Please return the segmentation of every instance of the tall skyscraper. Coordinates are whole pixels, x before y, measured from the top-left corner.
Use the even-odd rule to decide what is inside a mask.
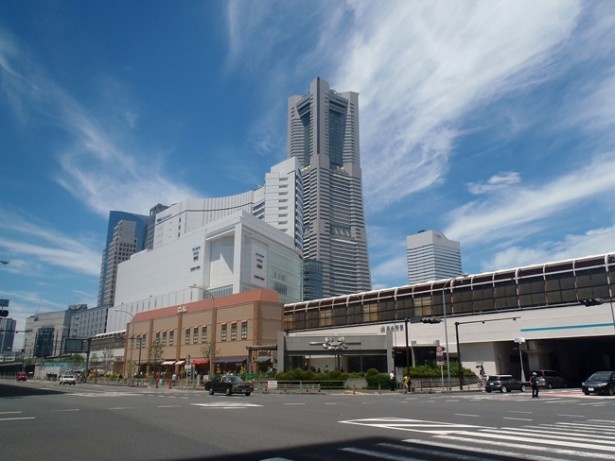
[[[148,216],[118,211],[111,211],[109,217],[106,245],[103,251],[99,281],[98,300],[98,306],[104,306],[113,305],[117,272],[117,265],[121,262],[127,260],[131,254],[143,250],[148,220]]]
[[[299,159],[303,180],[303,247],[304,269],[304,299],[308,300],[371,290],[371,285],[362,193],[362,177],[360,164],[358,94],[353,92],[339,93],[330,89],[327,81],[317,78],[311,83],[309,94],[290,97],[288,107],[288,156]]]
[[[0,318],[0,356],[9,352],[13,352],[13,344],[15,335],[16,323],[15,319],[7,318]]]
[[[459,242],[447,239],[441,232],[435,231],[427,231],[423,230],[413,235],[407,236],[406,240],[407,246],[407,258],[409,283],[413,284],[456,277],[463,274],[462,270],[460,246]]]

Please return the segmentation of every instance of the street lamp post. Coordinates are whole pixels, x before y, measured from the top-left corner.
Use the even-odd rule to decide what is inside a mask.
[[[522,382],[525,382],[525,377],[523,365],[522,350],[522,344],[525,343],[525,338],[521,337],[514,337],[514,342],[518,344],[520,363],[521,373],[520,377]]]
[[[516,321],[519,317],[506,317],[508,318],[492,319],[480,320],[455,322],[456,343],[459,365],[458,375],[459,379],[459,384],[460,390],[463,390],[464,380],[462,363],[459,336],[459,325],[465,324],[478,323],[484,323],[496,321],[511,320]]]
[[[405,328],[405,345],[406,351],[405,349],[406,355],[406,370],[408,370],[410,365],[410,360],[409,341],[408,322],[408,318],[404,318]]]

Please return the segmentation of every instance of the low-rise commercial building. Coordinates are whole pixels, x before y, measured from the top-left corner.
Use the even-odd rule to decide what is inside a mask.
[[[283,304],[274,290],[259,289],[231,295],[218,297],[207,296],[200,300],[138,313],[127,326],[124,360],[125,364],[125,375],[129,376],[140,371],[147,374],[161,372],[165,375],[176,374],[192,371],[196,374],[203,375],[231,372],[236,373],[256,370],[262,365],[274,367],[276,357],[270,353],[271,345],[275,345],[282,323]]]

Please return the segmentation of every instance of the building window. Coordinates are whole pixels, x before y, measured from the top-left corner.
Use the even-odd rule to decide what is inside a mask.
[[[184,343],[186,344],[190,344],[190,332],[191,332],[190,328],[186,328],[185,330]]]
[[[236,341],[237,339],[237,325],[234,321],[232,324],[231,322],[231,341]]]
[[[243,340],[247,339],[248,335],[248,322],[246,321],[242,321],[241,324],[241,339]]]
[[[221,325],[221,341],[227,341],[227,326],[228,325],[225,324]]]
[[[198,337],[199,339],[198,330],[199,330],[198,327],[194,327],[193,332],[193,344],[198,344]]]
[[[203,344],[207,342],[207,328],[208,327],[205,326],[201,327],[201,343],[203,343]]]
[[[167,344],[167,333],[166,331],[162,333],[162,346],[166,346]]]
[[[169,333],[169,346],[173,346],[174,344],[174,330],[171,330]]]

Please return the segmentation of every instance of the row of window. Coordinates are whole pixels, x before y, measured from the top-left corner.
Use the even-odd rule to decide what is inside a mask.
[[[284,321],[284,330],[288,331],[401,320],[413,317],[423,317],[442,316],[445,308],[447,315],[453,316],[513,310],[563,306],[578,303],[584,299],[598,298],[609,300],[615,291],[615,273],[611,267],[579,270],[574,273],[562,273],[531,277],[520,280],[503,280],[485,283],[464,284],[462,280],[452,288],[448,285],[441,288],[428,287],[425,291],[404,292],[400,290],[395,297],[383,292],[375,292],[301,303],[285,306]]]
[[[197,326],[184,329],[184,345],[195,344],[206,344],[208,341],[208,326]],[[229,324],[225,323],[220,326],[220,341],[236,341],[238,338],[237,329],[237,322],[230,322],[230,340],[229,337]],[[175,340],[175,330],[155,332],[155,341],[159,342],[162,346],[174,346]],[[131,348],[140,348],[147,343],[147,334],[131,338]],[[240,339],[244,340],[248,339],[248,322],[243,320],[240,324]]]

